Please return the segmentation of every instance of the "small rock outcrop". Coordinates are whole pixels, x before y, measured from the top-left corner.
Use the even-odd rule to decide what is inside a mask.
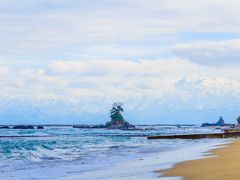
[[[84,129],[91,128],[91,126],[89,125],[74,125],[73,128],[77,128]]]
[[[97,128],[95,129],[100,128],[98,129],[102,128],[106,128],[106,126],[101,124],[97,125],[74,125],[73,128],[86,129],[93,128]]]
[[[0,129],[10,129],[10,127],[8,126],[0,126]]]
[[[102,128],[106,128],[106,126],[102,124],[98,124],[100,125],[95,125],[91,127],[93,128],[97,128],[101,129]]]
[[[38,127],[37,125],[37,129],[44,129],[44,127],[39,125]]]
[[[151,130],[157,130],[155,128],[149,127],[151,128],[147,128],[143,129],[148,131]]]
[[[12,128],[13,129],[34,129],[34,126],[32,125],[17,125]]]
[[[215,126],[223,126],[227,125],[227,123],[226,125],[224,121],[222,117],[222,115],[216,123],[204,123],[203,122],[202,127]]]

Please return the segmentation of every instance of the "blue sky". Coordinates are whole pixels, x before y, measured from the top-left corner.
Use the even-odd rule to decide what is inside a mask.
[[[57,123],[61,124],[76,123],[105,123],[109,118],[109,110],[113,102],[122,101],[125,105],[125,116],[130,122],[139,124],[144,123],[186,123],[191,124],[216,121],[222,115],[226,121],[234,123],[239,114],[240,86],[240,26],[239,11],[240,5],[237,1],[211,0],[196,1],[192,0],[123,0],[119,1],[101,0],[91,0],[87,1],[79,0],[26,0],[22,2],[16,0],[0,1],[0,117],[2,124],[22,124]]]

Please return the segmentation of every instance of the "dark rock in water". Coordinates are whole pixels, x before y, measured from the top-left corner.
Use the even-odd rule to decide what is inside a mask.
[[[123,120],[125,121],[114,120],[111,120],[111,121],[106,123],[106,128],[109,129],[113,129],[128,130],[141,130],[137,128],[133,125],[131,123],[130,125],[127,121]]]
[[[225,124],[224,120],[223,120],[222,116],[221,116],[216,124],[218,126],[224,126]]]
[[[42,126],[37,126],[37,129],[44,129],[44,127]]]
[[[34,129],[34,126],[32,125],[18,125],[16,126],[15,126],[11,129]]]
[[[82,129],[87,128],[91,128],[91,126],[89,125],[74,125],[73,128],[84,128]]]
[[[135,127],[134,125],[130,124],[129,126],[117,128],[117,129],[129,131],[144,130],[143,129]]]
[[[0,126],[0,129],[10,129],[10,127],[8,126]]]
[[[113,109],[111,111],[111,121],[106,123],[106,128],[113,129],[120,129],[124,130],[128,128],[129,127],[134,127],[134,126],[129,124],[128,122],[124,120],[123,116],[121,115],[121,111],[122,111],[124,110],[120,107],[116,107],[118,108],[113,107]]]
[[[106,126],[102,124],[98,124],[100,125],[95,125],[91,127],[93,128],[106,128]]]
[[[222,115],[216,123],[203,123],[201,127],[205,127],[214,126],[223,126],[232,125],[230,124],[226,124],[223,119],[222,117]]]
[[[213,123],[204,123],[200,126],[203,127],[215,126],[215,124]]]
[[[97,125],[74,125],[73,128],[87,129],[92,128],[106,128],[106,126],[101,124]]]
[[[106,124],[106,128],[111,129],[119,129],[124,130],[133,129],[136,127],[132,125],[125,121],[113,120],[107,123]]]
[[[154,128],[146,128],[143,130],[157,130]]]

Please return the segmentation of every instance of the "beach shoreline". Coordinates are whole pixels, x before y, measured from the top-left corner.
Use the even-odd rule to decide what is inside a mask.
[[[151,134],[154,132],[161,134],[176,134],[197,132],[201,133],[206,132],[216,132],[219,130],[206,129],[198,127],[185,127],[184,129],[176,127],[159,127],[154,131],[143,131],[136,132],[99,129],[81,130],[69,127],[60,128],[50,127],[40,130],[35,129],[27,130],[22,130],[2,129],[1,134],[12,138],[1,138],[1,170],[0,179],[69,179],[73,180],[86,179],[96,180],[100,179],[109,180],[115,179],[124,180],[136,179],[141,180],[150,179],[152,180],[159,179],[159,174],[155,172],[157,170],[170,168],[179,163],[190,160],[203,158],[207,152],[217,147],[226,145],[232,139],[200,139],[196,140],[174,139],[150,140],[144,137],[133,137],[133,135]],[[46,138],[30,138],[29,136],[50,136]]]
[[[228,144],[223,147],[217,147],[213,150],[209,151],[205,158],[201,159],[187,161],[176,164],[173,168],[157,171],[164,177],[182,177],[186,180],[223,180],[227,179],[230,180],[234,180],[239,179],[240,175],[239,166],[240,168],[240,152],[239,154],[240,146],[240,140],[235,140]]]
[[[141,158],[135,158],[130,160],[124,161],[120,161],[116,166],[116,164],[106,169],[96,169],[92,171],[84,172],[70,176],[66,176],[61,179],[67,180],[84,179],[125,179],[127,180],[132,179],[143,179],[141,180],[150,179],[154,180],[157,179],[167,179],[163,177],[159,177],[159,174],[156,173],[157,168],[162,169],[166,169],[172,167],[176,164],[183,162],[189,161],[195,159],[199,159],[204,158],[205,153],[212,149],[216,149],[216,148],[225,146],[229,142],[219,141],[211,141],[203,143],[197,145],[193,145],[184,147],[169,151],[151,153],[150,155],[145,154],[145,156]],[[180,178],[170,178],[175,180]],[[176,158],[177,155],[177,160]]]

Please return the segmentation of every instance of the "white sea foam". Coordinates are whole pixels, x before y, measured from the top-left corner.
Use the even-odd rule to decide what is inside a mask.
[[[182,128],[174,127],[162,127],[162,126],[153,131],[123,131],[98,129],[92,130],[84,130],[69,128],[47,128],[43,130],[2,130],[0,134],[19,135],[37,134],[41,133],[51,136],[47,138],[18,138],[0,139],[0,169],[1,167],[0,179],[16,179],[20,180],[37,179],[41,180],[50,179],[54,180],[63,178],[70,179],[78,179],[82,180],[95,179],[154,179],[158,178],[159,174],[152,172],[156,170],[169,168],[176,163],[190,159],[201,158],[203,153],[219,144],[222,144],[227,141],[220,139],[183,140],[170,139],[172,140],[147,140],[146,137],[138,137],[143,135],[158,134],[185,134],[209,132],[219,132],[219,130],[214,130],[205,128],[193,127],[186,127]]]
[[[61,178],[67,180],[82,180],[86,179],[91,180],[97,180],[101,179],[108,180],[114,180],[118,179],[125,180],[136,179],[140,180],[153,179],[159,179],[160,174],[154,173],[154,171],[159,170],[167,169],[172,167],[177,163],[189,160],[204,158],[206,158],[207,151],[216,148],[217,145],[223,145],[229,142],[225,140],[218,140],[207,143],[202,143],[191,146],[178,149],[167,152],[153,153],[147,156],[142,159],[136,159],[128,161],[119,162],[119,163],[113,166],[106,169],[99,169],[85,172],[79,175]],[[160,179],[165,180],[178,180],[182,177],[160,177]]]

